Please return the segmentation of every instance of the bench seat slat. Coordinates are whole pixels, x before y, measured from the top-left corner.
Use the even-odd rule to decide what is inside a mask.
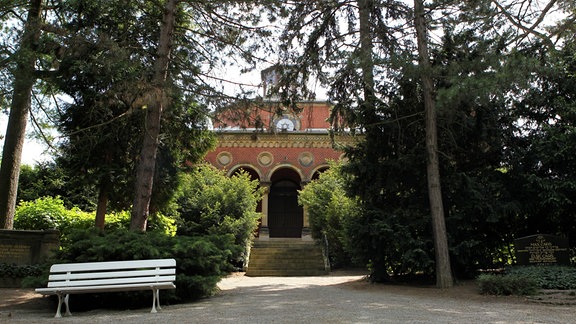
[[[142,290],[143,288],[158,289],[175,289],[175,284],[167,282],[165,283],[159,283],[137,284],[113,285],[92,286],[74,287],[65,287],[43,288],[37,288],[36,292],[46,295],[52,295],[60,293],[77,294],[88,293],[92,293],[100,291],[105,292],[128,291]]]
[[[97,272],[68,273],[57,274],[53,274],[49,276],[49,281],[73,280],[86,279],[118,278],[131,277],[140,277],[160,275],[171,275],[175,274],[175,267],[170,269],[148,270],[133,270],[119,271]]]
[[[48,287],[64,287],[68,286],[73,287],[89,286],[104,285],[111,285],[134,284],[144,284],[148,283],[169,282],[175,281],[175,275],[171,275],[167,276],[157,276],[125,278],[117,278],[99,279],[89,280],[91,279],[68,281],[49,281]]]
[[[154,260],[143,260],[121,261],[95,262],[81,263],[56,264],[52,265],[50,271],[51,273],[64,272],[94,271],[111,270],[147,268],[166,267],[175,267],[177,262],[173,259],[156,259]]]

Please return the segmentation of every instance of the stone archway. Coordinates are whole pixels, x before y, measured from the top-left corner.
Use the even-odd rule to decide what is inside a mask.
[[[271,178],[270,192],[268,198],[268,226],[270,238],[300,238],[302,234],[303,225],[303,208],[299,206],[297,201],[301,180],[299,174],[290,168],[282,168],[275,171]]]

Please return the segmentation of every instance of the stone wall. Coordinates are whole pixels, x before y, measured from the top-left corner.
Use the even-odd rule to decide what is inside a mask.
[[[15,230],[0,230],[0,263],[23,265],[32,265],[41,263],[47,257],[51,254],[53,250],[59,248],[59,232],[56,230],[36,231]]]

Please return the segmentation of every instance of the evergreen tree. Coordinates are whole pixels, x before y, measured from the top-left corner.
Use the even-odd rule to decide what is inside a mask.
[[[9,118],[5,136],[0,171],[0,206],[0,225],[2,229],[12,229],[16,204],[17,192],[20,167],[28,117],[31,108],[32,94],[33,87],[36,80],[35,70],[38,56],[38,48],[41,32],[43,0],[31,0],[28,5],[26,22],[16,53],[9,59],[14,61],[15,65]]]

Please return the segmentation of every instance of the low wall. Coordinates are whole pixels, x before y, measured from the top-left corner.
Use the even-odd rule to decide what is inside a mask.
[[[0,230],[0,263],[23,265],[32,265],[40,263],[56,249],[59,247],[59,232],[55,230],[35,231],[23,230]]]

